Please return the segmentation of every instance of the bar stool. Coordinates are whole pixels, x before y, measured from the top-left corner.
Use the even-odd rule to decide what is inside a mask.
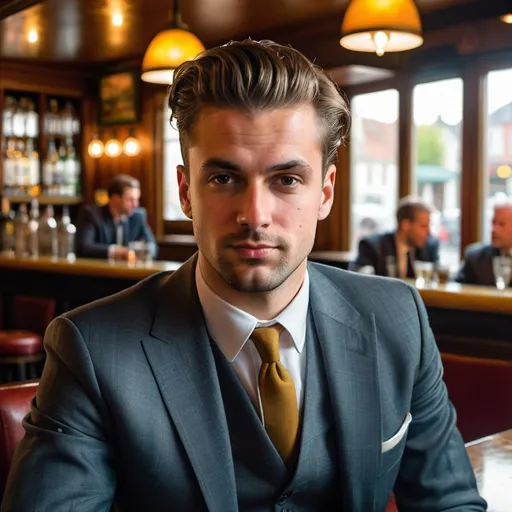
[[[18,381],[24,381],[28,378],[37,378],[38,374],[37,368],[37,364],[43,360],[44,356],[44,352],[42,338],[39,334],[29,331],[19,330],[0,330],[0,366],[2,369],[2,380],[7,382]],[[15,370],[15,375],[11,376],[11,370]]]

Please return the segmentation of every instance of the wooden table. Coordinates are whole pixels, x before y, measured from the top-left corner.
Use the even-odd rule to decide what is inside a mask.
[[[488,512],[512,512],[512,429],[504,432],[475,441],[466,445],[468,453],[476,475],[479,490],[482,497],[488,502]]]

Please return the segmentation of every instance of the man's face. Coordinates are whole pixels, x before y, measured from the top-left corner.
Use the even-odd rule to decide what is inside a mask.
[[[430,232],[430,213],[422,211],[416,212],[414,220],[412,222],[407,220],[403,221],[408,243],[411,247],[421,248],[425,245]]]
[[[122,196],[117,195],[113,195],[111,199],[113,203],[114,208],[118,211],[119,215],[126,215],[128,216],[132,214],[133,210],[139,206],[139,201],[141,193],[139,188],[126,187],[123,192]]]
[[[492,246],[499,249],[512,250],[512,206],[507,205],[503,207],[495,208],[492,223]]]
[[[323,178],[322,167],[322,153],[317,116],[312,107],[305,105],[300,107],[263,112],[250,115],[234,109],[205,109],[197,122],[189,148],[189,180],[185,178],[182,167],[177,168],[181,202],[184,213],[192,218],[197,243],[207,272],[215,272],[234,289],[246,292],[266,292],[277,288],[304,265],[313,245],[318,221],[327,217],[332,205],[336,166],[331,166]]]

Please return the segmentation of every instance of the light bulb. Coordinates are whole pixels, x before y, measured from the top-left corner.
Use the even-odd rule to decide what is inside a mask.
[[[141,149],[141,145],[139,140],[132,136],[131,136],[125,140],[123,149],[126,156],[135,156],[139,154]]]
[[[28,34],[28,39],[29,43],[33,44],[37,42],[38,40],[38,34],[36,30],[35,29],[31,29]]]
[[[386,47],[389,41],[389,37],[387,33],[383,31],[379,31],[372,33],[372,39],[376,49],[376,55],[380,56],[384,55]]]
[[[116,139],[111,139],[106,142],[105,147],[105,154],[110,157],[117,157],[121,154],[122,150],[122,146],[120,142]]]
[[[510,24],[512,24],[512,13],[502,15],[500,19],[505,23]]]
[[[88,153],[91,157],[96,158],[98,158],[102,156],[104,151],[104,146],[102,142],[98,139],[95,138],[95,139],[90,142],[88,146]]]
[[[112,22],[113,26],[117,27],[121,27],[122,26],[124,21],[123,14],[120,12],[114,12],[112,16]]]

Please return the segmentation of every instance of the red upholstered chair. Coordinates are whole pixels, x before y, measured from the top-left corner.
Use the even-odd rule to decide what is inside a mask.
[[[469,357],[443,353],[442,358],[444,369],[444,377],[449,397],[455,408],[458,416],[457,424],[465,443],[482,437],[512,428],[512,410],[511,401],[512,379],[512,362],[482,358]]]
[[[29,381],[18,384],[12,384],[0,385],[0,494],[3,494],[13,455],[16,448],[25,433],[21,423],[23,418],[29,411],[31,401],[37,392],[38,381]]]
[[[44,353],[42,341],[46,328],[53,318],[55,313],[55,304],[53,300],[37,297],[15,296],[13,300],[13,307],[12,330],[0,330],[0,365],[2,369],[2,378],[3,382],[18,381],[23,381],[29,378],[39,378],[39,364],[44,358]]]

